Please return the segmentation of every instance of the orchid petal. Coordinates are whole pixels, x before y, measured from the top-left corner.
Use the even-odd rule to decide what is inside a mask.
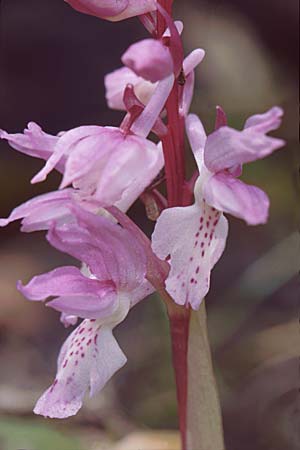
[[[63,137],[60,144],[69,150],[69,156],[67,160],[64,176],[60,187],[63,188],[72,183],[77,187],[87,193],[92,193],[95,191],[100,173],[111,154],[119,144],[123,142],[124,136],[118,128],[100,127],[91,127],[87,126],[72,130]],[[79,134],[76,140],[77,129]]]
[[[141,284],[145,277],[147,260],[144,248],[133,232],[126,229],[106,218],[89,213],[74,205],[73,210],[80,227],[84,227],[89,231],[91,240],[99,249],[99,253],[103,253],[107,269],[109,273],[108,279],[113,280],[119,289],[130,290]]]
[[[98,133],[101,127],[95,126],[89,126],[85,127],[79,127],[71,130],[65,133],[61,136],[57,142],[53,152],[43,168],[35,175],[31,181],[33,183],[44,181],[49,173],[53,170],[62,158],[70,153],[73,145],[81,139],[86,136],[88,130],[89,134]]]
[[[53,220],[67,222],[72,220],[68,206],[71,204],[71,195],[73,191],[72,189],[67,189],[63,191],[56,191],[40,195],[20,205],[13,210],[8,218],[4,219],[0,219],[0,227],[3,227],[16,220],[22,219],[22,226],[21,230],[25,232],[48,229]]]
[[[204,149],[207,138],[203,125],[199,118],[194,114],[190,114],[186,119],[186,130],[191,147],[200,173],[203,168]]]
[[[195,77],[194,71],[192,71],[186,76],[185,83],[183,90],[182,99],[179,109],[180,115],[185,118],[188,115],[189,111],[192,101],[194,93]]]
[[[169,48],[162,43],[162,41],[155,39],[144,39],[130,46],[123,55],[121,59],[124,65],[128,67],[137,75],[153,83],[161,80],[169,76],[173,72],[174,68],[173,60]]]
[[[77,226],[68,224],[68,226],[51,228],[46,236],[51,245],[61,251],[66,253],[87,264],[92,273],[101,281],[109,279],[109,277],[103,255],[103,250],[100,254],[99,249],[88,233]]]
[[[205,52],[203,49],[198,48],[194,50],[184,59],[183,63],[183,67],[184,73],[186,76],[194,70],[197,66],[197,65],[201,63],[205,56]]]
[[[275,106],[263,114],[258,114],[254,115],[246,120],[244,128],[251,128],[257,132],[266,133],[277,129],[281,125],[283,113],[283,109]]]
[[[245,220],[248,225],[256,225],[266,223],[268,216],[269,200],[266,194],[260,189],[254,186],[248,185],[228,174],[222,173],[217,173],[204,184],[204,190],[203,194],[207,202],[219,210],[232,214],[234,216]]]
[[[3,130],[0,130],[0,138],[8,141],[11,147],[27,155],[34,157],[40,158],[46,160],[51,156],[54,150],[56,144],[59,138],[46,133],[34,122],[30,122],[25,130],[23,134],[22,133],[10,134]],[[64,166],[64,159],[56,165],[56,169],[61,172],[63,172]]]
[[[106,205],[111,205],[116,203],[122,201],[128,206],[135,201],[138,197],[156,176],[163,166],[163,154],[161,149],[152,142],[142,137],[131,135],[127,135],[117,149],[119,152],[111,156],[102,172],[102,176],[99,180],[95,194],[95,198],[102,201]],[[135,188],[135,196],[133,190]]]
[[[256,131],[254,126],[241,131],[228,127],[222,127],[217,130],[208,136],[205,147],[204,160],[206,167],[213,172],[218,172],[236,165],[254,161],[265,157],[284,145],[283,140],[270,137]]]
[[[144,110],[134,123],[131,128],[132,132],[140,136],[146,137],[150,132],[154,124],[162,110],[172,89],[174,82],[174,76],[173,74],[159,82],[149,102],[146,106]]]
[[[166,258],[170,256],[169,262],[171,267],[166,283],[166,290],[179,305],[189,305],[194,309],[198,309],[202,300],[209,290],[210,278],[210,272],[224,250],[228,229],[227,219],[213,208],[203,202],[192,206],[172,208],[164,210],[158,220],[152,238],[152,246],[153,250],[159,258]]]
[[[84,320],[80,326],[68,337],[61,350],[58,360],[57,374],[54,382],[41,397],[36,404],[34,411],[36,414],[40,414],[46,417],[57,418],[65,418],[76,414],[81,407],[83,399],[87,389],[90,389],[91,396],[99,392],[113,375],[118,370],[125,364],[127,359],[119,346],[112,333],[112,327],[107,325],[102,325],[101,321]]]
[[[69,316],[90,319],[104,318],[111,315],[115,309],[117,296],[114,288],[111,282],[100,282],[102,285],[102,291],[97,295],[92,294],[74,295],[68,295],[60,296],[47,303],[47,307],[50,307],[57,311],[65,313]]]
[[[29,299],[35,301],[40,301],[52,296],[87,296],[89,295],[98,297],[100,308],[102,298],[115,291],[115,285],[110,281],[100,281],[96,279],[91,279],[84,276],[78,268],[71,266],[57,268],[47,273],[33,277],[29,283],[25,286],[18,282],[18,289]]]

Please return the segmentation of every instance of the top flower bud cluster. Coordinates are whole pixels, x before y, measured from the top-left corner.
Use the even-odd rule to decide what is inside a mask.
[[[189,112],[194,90],[194,71],[205,55],[204,50],[198,48],[185,57],[180,36],[183,30],[182,22],[174,22],[170,14],[172,1],[157,2],[152,0],[68,0],[71,6],[81,12],[114,21],[138,16],[152,37],[131,45],[121,58],[124,65],[105,77],[106,95],[109,107],[126,111],[120,127],[92,125],[78,127],[54,136],[46,133],[36,124],[31,122],[22,134],[10,134],[1,129],[0,137],[7,140],[13,148],[25,154],[45,160],[45,166],[31,179],[32,183],[42,182],[54,168],[63,175],[59,190],[39,196],[14,209],[7,219],[0,219],[0,227],[12,221],[22,219],[22,231],[46,230],[49,243],[56,248],[73,256],[79,261],[79,267],[61,267],[35,277],[25,286],[19,281],[18,288],[31,301],[43,301],[53,298],[47,305],[61,312],[61,320],[67,326],[76,324],[79,319],[84,319],[64,343],[59,356],[57,375],[53,383],[38,401],[34,412],[52,417],[67,417],[78,412],[85,393],[89,387],[91,395],[99,391],[116,371],[125,364],[126,358],[112,334],[113,328],[124,319],[133,306],[155,290],[169,294],[176,303],[187,308],[197,309],[210,287],[210,272],[222,254],[226,243],[228,224],[224,212],[245,220],[250,225],[265,223],[268,216],[269,200],[264,192],[239,180],[243,164],[265,157],[285,143],[266,134],[279,127],[283,111],[275,106],[265,113],[250,117],[241,131],[229,127],[223,109],[217,108],[215,131],[207,136],[199,118]],[[157,220],[151,242],[127,216],[126,211],[139,197],[144,201],[149,217]],[[194,176],[189,180],[185,175],[184,130],[187,134],[197,166]],[[166,182],[167,198],[163,196],[158,187],[162,181]],[[158,145],[148,138],[151,131],[157,136]]]

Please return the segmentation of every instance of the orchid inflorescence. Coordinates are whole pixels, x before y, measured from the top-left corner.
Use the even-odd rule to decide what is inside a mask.
[[[65,326],[72,326],[82,320],[66,340],[59,354],[56,379],[36,403],[35,413],[54,418],[64,418],[76,414],[88,389],[92,395],[100,391],[113,374],[126,363],[126,358],[113,335],[113,328],[125,319],[131,308],[156,290],[167,303],[170,312],[197,310],[209,289],[211,270],[224,252],[229,224],[224,213],[243,219],[249,225],[264,224],[268,217],[269,199],[263,191],[240,180],[243,164],[263,158],[284,145],[283,141],[266,134],[280,126],[283,111],[278,107],[250,117],[241,131],[231,128],[221,107],[217,107],[215,130],[207,136],[199,117],[189,113],[194,87],[194,70],[204,57],[205,51],[197,48],[184,58],[181,36],[183,23],[172,19],[172,0],[66,0],[74,9],[104,19],[115,21],[137,16],[150,34],[149,38],[131,45],[121,58],[124,66],[105,76],[106,96],[109,108],[126,111],[120,127],[92,125],[78,127],[54,136],[47,134],[35,123],[31,122],[22,134],[10,134],[2,130],[0,134],[15,149],[25,154],[46,160],[45,166],[32,178],[31,183],[42,182],[54,168],[63,175],[59,190],[38,196],[14,209],[7,219],[1,219],[0,227],[20,218],[23,231],[47,230],[46,238],[53,247],[79,260],[79,268],[74,266],[60,267],[44,274],[35,276],[26,286],[18,281],[18,288],[30,301],[44,301],[52,297],[46,304],[61,313],[61,320]],[[143,200],[149,218],[157,222],[150,241],[125,213],[137,199]],[[184,148],[185,130],[197,165],[194,175],[187,180]],[[162,183],[166,184],[166,197],[159,189]],[[152,141],[149,137],[151,131],[157,137]]]

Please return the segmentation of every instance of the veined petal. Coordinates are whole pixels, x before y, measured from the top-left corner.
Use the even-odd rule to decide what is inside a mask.
[[[204,158],[205,164],[210,171],[217,172],[227,169],[237,165],[261,159],[267,156],[284,145],[284,141],[280,139],[270,137],[260,132],[256,131],[255,127],[246,128],[244,131],[238,131],[232,128],[226,126],[218,129],[208,136],[205,147]]]
[[[40,158],[46,160],[53,154],[54,149],[59,137],[48,134],[43,131],[40,126],[33,122],[30,122],[25,130],[23,134],[22,133],[10,134],[3,130],[0,130],[0,138],[5,139],[9,142],[10,146],[20,152],[30,156]],[[64,158],[58,164],[57,162],[56,168],[58,171],[63,172],[64,166]]]
[[[93,193],[96,188],[99,176],[109,157],[119,144],[123,144],[124,137],[118,128],[108,127],[91,127],[87,126],[72,130],[68,134],[64,135],[60,144],[69,150],[69,156],[67,160],[64,176],[60,187],[63,188],[72,183],[77,187],[87,193]],[[76,140],[76,129],[80,134]]]
[[[163,108],[172,89],[174,82],[174,75],[172,74],[158,83],[155,89],[151,98],[145,108],[141,114],[134,123],[131,129],[134,133],[138,135],[143,137],[147,137],[154,125]]]
[[[266,133],[271,132],[269,131],[276,130],[280,126],[282,121],[282,117],[284,113],[281,108],[275,106],[263,114],[258,114],[254,115],[246,120],[244,128],[251,128],[257,132]]]
[[[57,268],[47,273],[33,277],[29,283],[25,286],[18,282],[18,288],[24,296],[31,300],[38,301],[44,300],[51,296],[75,296],[77,295],[81,297],[87,295],[96,296],[99,301],[99,308],[101,308],[101,301],[104,297],[113,292],[115,292],[115,284],[111,281],[100,281],[96,279],[91,279],[84,276],[78,268],[71,266],[67,266]]]
[[[153,147],[149,156],[147,163],[143,165],[140,165],[138,174],[134,177],[128,187],[123,192],[120,199],[115,202],[115,206],[121,210],[121,211],[126,212],[130,207],[150,184],[156,177],[160,172],[164,166],[164,159],[161,141],[160,143]]]
[[[45,305],[63,313],[64,313],[69,317],[78,317],[88,319],[95,319],[108,317],[113,313],[116,306],[117,295],[112,282],[100,282],[102,285],[102,290],[99,294],[67,295],[60,296],[49,302]]]
[[[129,205],[138,198],[138,197],[154,178],[162,167],[163,163],[163,155],[161,150],[152,142],[142,137],[133,135],[128,135],[122,141],[116,150],[115,154],[111,154],[105,166],[102,171],[102,175],[98,181],[95,198],[102,201],[104,205],[112,205],[122,200]],[[134,198],[132,196],[134,186],[136,190]],[[127,195],[130,196],[126,202]]]
[[[35,175],[31,181],[33,183],[44,181],[49,173],[54,169],[61,160],[70,154],[72,150],[74,145],[79,141],[88,135],[98,134],[102,127],[96,126],[83,126],[71,130],[65,133],[60,137],[55,146],[53,153],[47,161],[44,167]]]
[[[173,60],[169,48],[163,44],[161,40],[153,39],[144,39],[130,46],[123,55],[121,59],[124,65],[131,69],[135,74],[153,83],[161,80],[167,77],[173,72],[174,68]]]
[[[50,418],[65,418],[76,414],[81,407],[84,396],[87,390],[90,389],[90,395],[93,395],[100,391],[111,377],[125,364],[127,359],[119,346],[112,333],[112,326],[106,325],[100,321],[84,320],[80,326],[71,334],[62,347],[58,360],[57,374],[53,383],[41,397],[38,401],[35,407],[34,412]]]
[[[58,223],[61,221],[68,222],[72,220],[69,207],[70,206],[73,190],[71,189],[66,189],[63,191],[55,191],[40,195],[26,202],[15,208],[7,219],[0,219],[0,227],[3,227],[16,220],[22,219],[22,226],[21,231],[28,232],[39,230],[47,230],[54,219]]]
[[[202,123],[198,117],[194,114],[189,114],[186,119],[186,130],[191,147],[198,167],[200,174],[203,167],[204,150],[207,139],[206,133]]]
[[[254,186],[248,185],[232,176],[224,173],[218,173],[211,177],[204,185],[204,190],[203,195],[207,202],[219,210],[229,213],[236,217],[243,219],[250,225],[256,225],[265,223],[268,217],[269,203],[268,196],[260,189]]]
[[[218,211],[203,202],[187,207],[170,208],[163,211],[157,222],[152,238],[152,247],[158,258],[170,258],[169,262],[171,269],[166,282],[166,289],[176,302],[181,305],[190,305],[194,309],[198,309],[202,300],[209,290],[210,278],[210,273],[213,267],[220,257],[224,249],[228,230],[227,219]]]
[[[105,260],[103,256],[103,249],[100,253],[98,246],[92,239],[88,232],[74,224],[61,227],[51,227],[46,237],[53,247],[72,256],[82,262],[86,263],[92,273],[101,281],[109,279],[109,274],[106,267]],[[111,262],[112,254],[111,250],[109,256]]]
[[[147,259],[144,246],[142,245],[133,232],[126,229],[106,218],[101,216],[97,216],[81,209],[76,206],[73,210],[79,225],[90,233],[90,242],[93,242],[98,248],[98,253],[103,255],[103,261],[105,262],[107,271],[110,275],[106,278],[113,280],[118,288],[126,291],[130,291],[142,283],[146,274]],[[91,271],[95,274],[98,273]]]

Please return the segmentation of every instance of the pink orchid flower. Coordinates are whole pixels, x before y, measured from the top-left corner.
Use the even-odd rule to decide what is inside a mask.
[[[217,124],[219,128],[207,137],[201,122],[196,115],[189,115],[186,120],[187,133],[200,173],[194,188],[195,202],[192,206],[171,208],[163,211],[157,222],[152,238],[152,248],[159,258],[169,258],[171,269],[166,282],[166,289],[179,305],[189,305],[194,309],[198,309],[201,302],[209,290],[210,272],[222,254],[225,247],[228,230],[228,223],[222,212],[229,213],[244,220],[251,225],[265,223],[267,219],[269,203],[267,195],[257,187],[248,185],[237,179],[241,172],[243,163],[263,158],[284,145],[284,141],[267,136],[266,133],[279,127],[283,113],[280,108],[274,107],[264,114],[252,116],[246,121],[244,130],[238,131],[225,125],[225,115],[219,109]]]
[[[56,248],[69,254],[84,263],[83,271],[71,266],[54,269],[48,273],[36,276],[24,287],[19,281],[18,288],[29,300],[42,301],[50,297],[57,297],[46,304],[63,313],[63,321],[68,324],[76,322],[78,316],[84,321],[72,332],[63,345],[58,358],[57,374],[53,383],[37,402],[34,412],[51,418],[64,418],[76,414],[82,405],[85,393],[89,388],[91,397],[100,391],[106,383],[126,362],[126,358],[114,337],[112,332],[114,327],[125,319],[130,308],[154,290],[145,277],[147,270],[147,259],[144,247],[131,230],[125,229],[107,217],[97,216],[77,206],[73,208],[74,219],[71,223],[52,226],[47,236],[50,243]]]
[[[0,137],[7,140],[16,149],[33,156],[40,157],[47,160],[46,164],[38,174],[32,179],[32,183],[43,181],[54,168],[60,168],[63,172],[63,178],[60,189],[70,185],[81,190],[86,196],[92,196],[104,206],[115,205],[126,211],[129,207],[159,173],[164,163],[161,145],[157,145],[146,138],[156,121],[173,86],[174,76],[170,76],[159,82],[147,106],[133,124],[129,130],[112,127],[90,126],[82,126],[63,133],[60,137],[47,136],[36,124],[30,124],[29,130],[25,130],[24,135],[1,132]],[[42,150],[45,142],[46,151]]]
[[[111,21],[118,21],[148,13],[156,10],[157,6],[155,0],[64,0],[79,12],[91,15]]]

